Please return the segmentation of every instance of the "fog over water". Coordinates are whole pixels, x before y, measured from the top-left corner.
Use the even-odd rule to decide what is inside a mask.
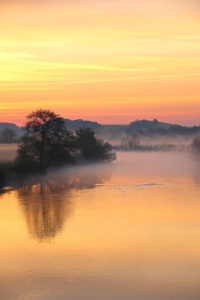
[[[0,144],[0,162],[6,161],[10,161],[14,159],[16,155],[17,149],[17,144]]]
[[[199,277],[200,263],[200,204],[199,199],[200,189],[199,162],[187,152],[175,152],[117,152],[118,159],[110,164],[95,164],[62,168],[57,170],[49,170],[47,175],[29,179],[26,184],[0,196],[0,241],[1,245],[0,266],[0,299],[7,300],[66,300],[133,300],[200,300],[200,281]]]
[[[117,159],[114,163],[83,165],[85,166],[78,166],[50,171],[49,176],[57,179],[64,180],[68,177],[76,175],[81,176],[86,180],[89,178],[98,178],[102,178],[105,184],[117,184],[120,179],[120,184],[128,184],[141,182],[148,183],[165,181],[168,182],[178,181],[182,182],[187,177],[188,180],[194,180],[196,181],[200,172],[198,160],[189,152],[172,151],[166,152],[125,152],[119,151],[117,154]]]
[[[193,176],[197,173],[198,167],[197,162],[191,154],[187,152],[156,152],[144,153],[140,152],[136,153],[130,152],[126,153],[122,153],[118,152],[118,160],[119,160],[116,164],[117,173],[118,172],[130,178],[132,177],[137,178],[141,176],[147,180],[151,180],[153,178],[165,178],[170,181],[176,179],[176,177],[183,178],[188,175]]]

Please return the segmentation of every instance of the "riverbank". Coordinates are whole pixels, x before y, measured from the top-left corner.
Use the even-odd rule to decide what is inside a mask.
[[[177,151],[187,151],[188,149],[188,145],[184,145],[166,144],[157,144],[153,145],[149,144],[147,145],[143,144],[145,145],[136,145],[130,148],[121,146],[122,145],[117,145],[113,146],[113,149],[116,151],[131,152],[129,151],[140,152],[160,152]]]

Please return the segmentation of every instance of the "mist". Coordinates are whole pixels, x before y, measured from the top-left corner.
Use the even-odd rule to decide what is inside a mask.
[[[84,165],[68,166],[58,169],[49,169],[46,175],[34,179],[32,183],[44,180],[54,182],[54,186],[58,186],[61,185],[68,189],[89,189],[94,188],[97,186],[107,186],[105,185],[116,186],[120,185],[127,186],[143,187],[141,185],[148,185],[189,182],[200,183],[200,175],[199,166],[200,162],[193,157],[191,153],[174,151],[170,152],[121,152],[117,152],[117,160],[112,163],[104,163]]]
[[[198,171],[198,166],[197,162],[189,152],[183,152],[174,151],[170,152],[118,152],[118,160],[115,166],[115,172],[121,175],[121,176],[129,178],[130,181],[133,177],[137,182],[141,178],[152,182],[154,180],[164,180],[171,181],[177,178],[182,179],[186,177],[193,178]]]
[[[148,145],[160,145],[165,144],[180,145],[184,145],[186,146],[190,144],[193,138],[194,137],[188,136],[187,136],[178,135],[174,136],[156,137],[143,137],[139,140],[141,140],[141,144]]]
[[[126,138],[130,138],[132,133],[137,135],[138,138],[141,146],[150,146],[161,145],[172,145],[176,148],[177,147],[186,147],[191,144],[191,143],[194,138],[198,133],[188,134],[179,134],[175,132],[174,134],[157,134],[155,133],[147,135],[138,133],[134,130],[129,133],[124,130],[123,128],[117,127],[116,129],[108,131],[100,129],[97,130],[96,134],[98,137],[107,141],[115,147],[116,146],[120,146],[123,139]]]
[[[17,144],[1,144],[0,147],[0,162],[11,161],[14,159],[17,151]]]
[[[170,151],[116,151],[117,155],[117,160],[111,163],[85,163],[81,165],[66,165],[61,168],[50,168],[45,175],[37,176],[31,176],[25,179],[25,184],[36,184],[49,181],[54,182],[54,187],[63,186],[68,189],[96,188],[94,186],[107,184],[116,185],[123,183],[123,185],[158,184],[169,182],[189,180],[197,183],[200,182],[200,175],[199,166],[200,162],[191,154],[187,147],[190,143],[186,143],[180,136],[180,139],[172,140],[177,143],[176,145],[182,145],[182,148],[175,147]],[[17,149],[17,145],[5,145],[1,144],[0,151],[0,161],[10,161],[14,159]],[[151,140],[152,146],[154,141],[158,146],[158,143],[162,144],[165,140]],[[141,144],[147,145],[151,141],[142,139]]]

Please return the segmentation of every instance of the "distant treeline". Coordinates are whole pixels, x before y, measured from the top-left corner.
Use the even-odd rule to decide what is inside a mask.
[[[162,145],[136,145],[133,147],[129,147],[131,146],[124,147],[123,145],[119,145],[113,146],[113,149],[117,151],[126,151],[143,152],[158,152],[163,151],[161,152],[176,151],[185,151],[189,149],[189,144],[188,146],[184,145],[165,144],[160,144]]]
[[[74,120],[66,119],[62,118],[67,128],[73,131],[77,130],[77,129],[86,127],[94,130],[99,137],[109,140],[121,139],[126,136],[137,134],[139,138],[146,137],[152,138],[167,137],[176,137],[176,136],[192,138],[200,133],[200,126],[195,126],[191,127],[161,122],[155,119],[153,121],[145,120],[137,120],[132,122],[128,125],[102,125],[99,123],[90,121],[86,121],[81,119]],[[16,143],[19,137],[23,135],[24,131],[24,127],[19,127],[12,123],[0,123],[0,143]]]
[[[190,136],[198,134],[200,130],[199,126],[188,127],[180,125],[176,125],[160,122],[158,120],[154,119],[153,121],[143,120],[137,120],[133,122],[130,123],[126,130],[128,133],[134,131],[136,131],[138,135],[143,136],[156,136],[154,135],[160,136],[164,136],[169,135],[167,136],[180,135],[190,135]]]
[[[132,122],[128,125],[105,125],[98,129],[97,133],[101,136],[111,140],[114,139],[120,139],[124,137],[129,135],[136,134],[140,137],[158,138],[163,137],[175,137],[179,136],[192,138],[200,133],[200,126],[186,127],[188,126],[177,125],[161,122],[155,119],[153,121],[145,120],[137,120]]]
[[[96,130],[102,126],[102,125],[96,122],[88,121],[80,119],[74,120],[67,119],[63,119],[66,127],[71,130],[77,130],[77,129],[85,127],[88,128],[95,130]]]
[[[25,127],[20,127],[12,123],[8,123],[0,122],[0,143],[10,144],[11,143],[17,143],[19,139],[24,133]],[[95,131],[101,127],[102,125],[96,122],[89,121],[80,119],[74,120],[66,119],[62,118],[66,127],[71,130],[74,131],[80,128],[89,128]]]
[[[11,144],[16,143],[18,142],[18,138],[17,133],[14,129],[8,128],[7,127],[3,129],[0,133],[0,143],[7,144]]]

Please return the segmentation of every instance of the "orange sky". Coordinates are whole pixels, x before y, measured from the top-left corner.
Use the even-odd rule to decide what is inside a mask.
[[[108,0],[56,0],[1,0],[0,29],[0,121],[22,123],[29,112],[39,108],[51,109],[67,118],[75,119],[80,118],[97,121],[103,123],[128,123],[138,118],[157,119],[168,122],[192,125],[200,122],[200,0]]]

